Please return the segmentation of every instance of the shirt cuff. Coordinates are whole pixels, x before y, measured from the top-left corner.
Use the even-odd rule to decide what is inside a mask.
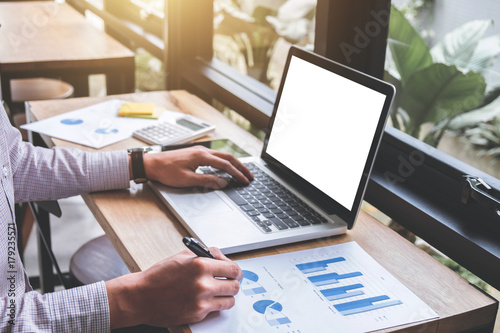
[[[120,151],[100,152],[89,154],[89,161],[88,159],[90,174],[90,191],[102,191],[123,188],[128,188],[130,185],[129,163],[128,154],[124,149]]]
[[[110,318],[109,307],[106,288],[104,282],[100,282],[93,284],[52,293],[46,295],[51,315],[53,332],[110,332]]]

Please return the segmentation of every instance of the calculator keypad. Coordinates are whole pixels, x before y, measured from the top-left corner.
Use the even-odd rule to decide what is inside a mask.
[[[143,128],[134,132],[134,136],[136,136],[140,138],[153,143],[154,144],[165,144],[170,141],[177,138],[182,137],[188,136],[192,131],[175,124],[166,122],[162,122],[148,127]]]

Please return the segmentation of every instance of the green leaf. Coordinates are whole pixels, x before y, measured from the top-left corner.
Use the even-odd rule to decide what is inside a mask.
[[[480,72],[484,74],[492,67],[495,65],[497,60],[500,55],[500,34],[499,34],[483,39],[479,41],[472,57],[467,65],[467,68],[474,71]]]
[[[498,144],[500,143],[500,139],[496,136],[494,132],[490,131],[484,131],[482,134],[483,137],[489,141],[493,143]]]
[[[500,155],[500,148],[498,147],[496,148],[494,148],[487,150],[485,154],[483,155],[494,157],[498,157],[496,156]]]
[[[474,20],[463,25],[447,34],[431,51],[434,61],[456,66],[462,68],[469,68],[468,65],[472,58],[479,41],[483,36],[486,31],[492,24],[492,20]]]
[[[442,64],[434,64],[415,73],[406,84],[401,97],[401,105],[408,113],[412,121],[409,133],[413,135],[418,132],[421,124],[425,122],[437,123],[447,117],[453,116],[476,107],[482,102],[486,85],[483,77],[480,73],[471,72],[464,74],[455,67]]]
[[[455,117],[448,125],[448,129],[454,131],[458,131],[468,127],[477,126],[477,124],[484,123],[492,120],[496,117],[500,116],[500,97],[489,104],[479,109],[464,113]]]
[[[480,123],[488,122],[492,120],[496,117],[500,116],[500,96],[494,100],[494,101],[487,105],[481,108],[468,112],[462,114],[457,116],[452,120],[448,123],[448,129],[457,131],[469,127],[475,126]]]
[[[498,82],[497,85],[493,86],[487,86],[487,88],[486,92],[482,106],[486,106],[488,104],[492,102],[497,98],[500,97],[500,82]]]
[[[401,12],[392,5],[390,19],[388,44],[394,61],[401,77],[403,87],[410,77],[418,70],[431,65],[433,61],[429,48],[425,42],[415,30]]]

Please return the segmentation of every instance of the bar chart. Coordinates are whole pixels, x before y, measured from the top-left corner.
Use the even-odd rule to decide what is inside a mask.
[[[301,264],[297,264],[296,266],[299,270],[305,274],[310,273],[312,273],[320,271],[325,271],[329,264],[335,263],[338,262],[345,261],[345,258],[341,257],[336,257],[338,258],[334,258],[325,260],[306,263]]]
[[[346,257],[340,256],[320,260],[297,264],[295,265],[307,278],[309,282],[313,284],[328,301],[332,302],[333,307],[343,316],[348,316],[367,312],[399,305],[403,304],[400,300],[392,298],[386,294],[374,295],[381,290],[373,291],[369,291],[370,282],[367,278],[365,283],[360,283],[365,277],[361,270],[357,270],[356,265],[352,265]],[[358,278],[354,283],[353,278]]]
[[[336,245],[236,261],[243,271],[243,277],[240,283],[240,291],[235,297],[235,305],[231,309],[209,314],[205,320],[189,326],[193,333],[229,332],[290,333],[355,333],[370,332],[437,317],[436,313],[384,268],[354,241]]]
[[[308,278],[313,284],[317,286],[321,286],[338,283],[340,281],[339,280],[362,276],[363,274],[359,272],[353,272],[351,273],[341,274],[333,273],[321,275],[310,277]]]
[[[321,293],[330,301],[338,300],[351,297],[357,296],[364,295],[364,292],[360,290],[356,290],[352,291],[350,290],[356,289],[363,288],[363,284],[352,284],[354,285],[349,285],[341,287],[327,289],[321,290]]]
[[[345,316],[347,315],[356,314],[369,311],[391,306],[403,304],[398,300],[391,300],[387,295],[381,295],[383,296],[374,297],[335,305],[335,307],[341,314]],[[387,302],[377,303],[375,302],[385,301],[383,300],[387,300]]]

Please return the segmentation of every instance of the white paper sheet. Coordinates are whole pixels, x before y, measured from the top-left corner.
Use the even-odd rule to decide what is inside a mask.
[[[435,312],[372,258],[355,241],[333,246],[290,253],[237,261],[244,273],[240,291],[236,298],[236,304],[232,309],[210,314],[204,321],[189,326],[193,333],[216,332],[267,332],[310,333],[333,332],[340,333],[367,332],[429,319],[439,317]]]
[[[133,132],[137,129],[151,125],[159,120],[136,118],[118,117],[118,111],[121,105],[129,102],[116,99],[112,99],[106,101],[39,121],[21,126],[22,128],[86,146],[92,147],[97,149],[131,137]],[[163,121],[181,113],[172,111],[164,111],[160,119]]]

